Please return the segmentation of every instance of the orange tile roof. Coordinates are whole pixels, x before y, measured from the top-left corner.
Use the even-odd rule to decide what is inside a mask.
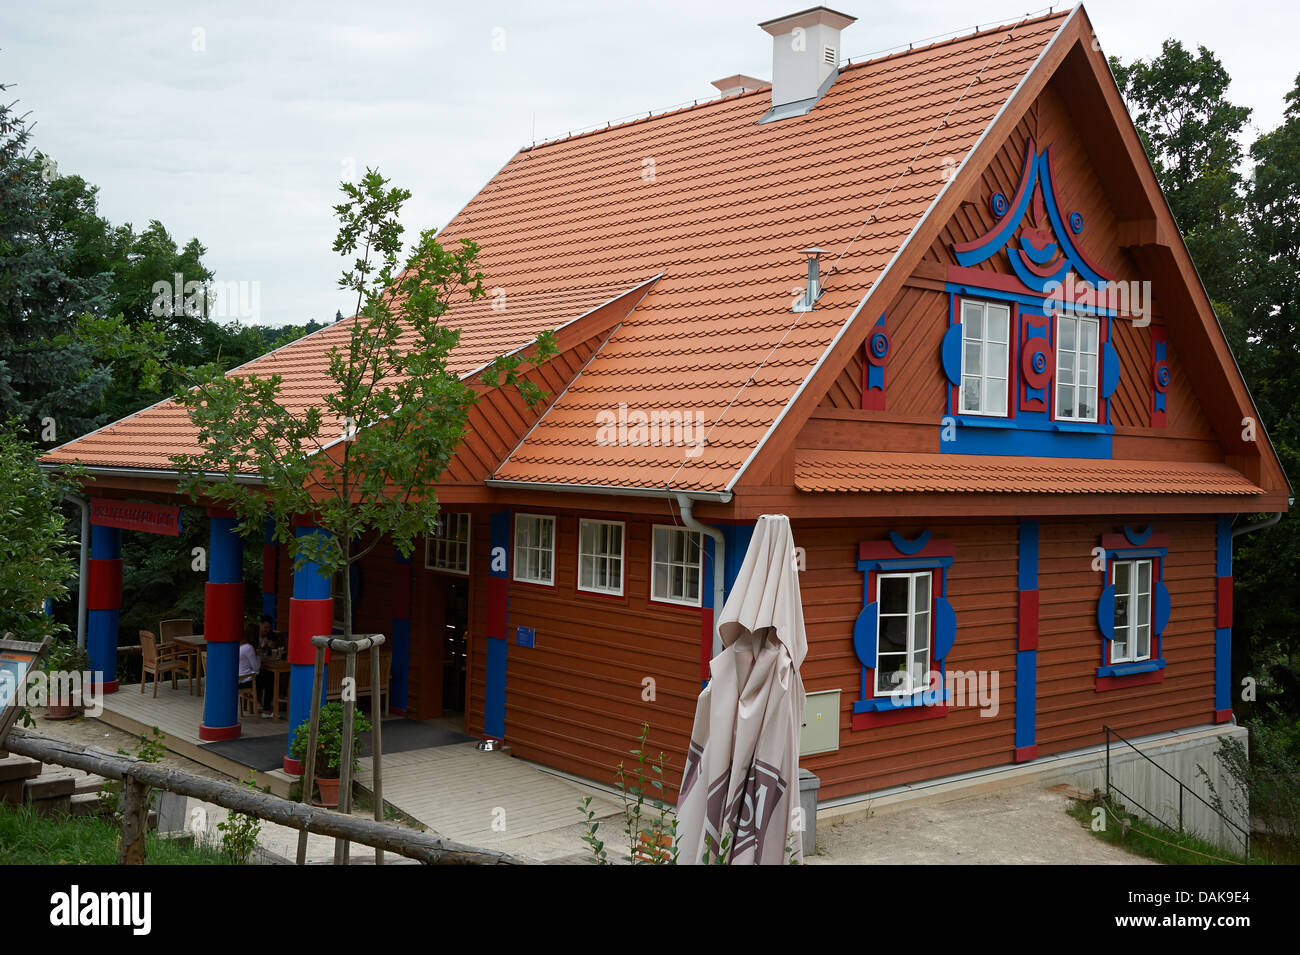
[[[611,297],[661,271],[663,276],[497,471],[498,480],[582,485],[722,490],[734,479],[942,189],[949,170],[966,156],[1066,19],[1063,12],[846,67],[817,106],[807,115],[758,126],[771,101],[767,90],[753,91],[520,151],[447,226],[441,239],[478,241],[488,289],[505,289],[507,309],[454,306],[448,314],[463,331],[464,372]],[[179,409],[165,402],[54,451],[45,460],[168,469],[167,456],[194,445],[194,432]],[[706,443],[694,457],[678,446],[619,446],[600,443],[596,417],[622,404],[634,411],[690,412],[703,418]],[[345,331],[341,323],[244,367],[285,374],[285,391],[307,405],[327,389],[326,351]],[[814,244],[830,251],[824,267],[835,266],[815,312],[794,313],[791,306],[806,277],[798,250]]]
[[[1022,458],[925,453],[889,453],[821,450],[796,453],[795,486],[800,491],[819,493],[989,493],[1078,494],[1091,493],[1222,495],[1253,495],[1265,492],[1237,471],[1224,464],[1153,461],[1118,461],[1097,459]]]

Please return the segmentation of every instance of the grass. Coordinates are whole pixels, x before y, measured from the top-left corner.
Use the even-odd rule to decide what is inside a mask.
[[[0,805],[0,865],[116,865],[119,828],[113,822],[100,817],[46,816],[26,806]],[[217,848],[201,846],[195,847],[186,842],[159,838],[156,833],[149,833],[145,860],[152,865],[220,865],[229,863]]]
[[[1246,865],[1243,856],[1186,832],[1175,832],[1149,820],[1131,813],[1121,804],[1113,800],[1106,802],[1091,797],[1072,801],[1067,812],[1098,838],[1132,853],[1164,864],[1177,865]],[[1106,827],[1100,831],[1092,829],[1096,808],[1105,808]],[[1253,855],[1249,864],[1269,864],[1265,860]]]

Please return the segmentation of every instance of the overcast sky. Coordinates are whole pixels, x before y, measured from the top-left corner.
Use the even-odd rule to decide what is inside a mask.
[[[770,77],[771,39],[756,23],[811,6],[811,0],[730,0],[599,3],[589,0],[448,3],[348,2],[49,2],[5,0],[0,6],[0,76],[36,122],[35,145],[58,161],[59,172],[79,174],[100,187],[101,212],[115,223],[160,219],[180,244],[196,235],[208,249],[205,261],[221,281],[259,282],[260,321],[276,324],[328,319],[351,306],[336,287],[340,262],[331,250],[338,182],[371,164],[414,193],[403,218],[409,232],[445,224],[522,145],[592,125],[716,95],[710,81],[737,72]],[[1299,69],[1300,6],[1292,2],[1095,0],[1086,4],[1105,52],[1127,59],[1154,56],[1168,36],[1212,48],[1233,78],[1231,97],[1252,109],[1258,130],[1275,128]],[[1004,0],[836,0],[833,7],[860,19],[843,33],[842,53],[856,57],[986,23],[1013,20],[1037,6]]]

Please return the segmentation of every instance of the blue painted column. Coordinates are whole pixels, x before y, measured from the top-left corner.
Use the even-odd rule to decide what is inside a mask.
[[[412,560],[394,547],[393,577],[391,586],[392,604],[392,653],[390,683],[391,708],[404,714],[408,707],[409,691],[411,615],[411,588]]]
[[[484,737],[500,740],[505,738],[506,679],[507,671],[507,619],[509,558],[511,533],[511,519],[509,510],[490,514],[490,538],[487,599],[488,603],[485,626],[486,644],[486,672],[484,726]]]
[[[1037,652],[1039,637],[1038,551],[1039,547],[1039,529],[1037,521],[1021,520],[1018,531],[1018,590],[1015,721],[1014,727],[1015,763],[1034,759],[1037,755],[1036,734],[1036,702]]]
[[[291,745],[296,728],[310,720],[316,649],[310,642],[313,636],[330,635],[333,629],[333,606],[330,578],[321,573],[318,563],[308,561],[295,571],[293,577],[293,594],[290,601],[288,659],[290,664],[288,745]],[[305,522],[294,528],[297,538],[312,536],[328,537],[328,531]],[[303,766],[286,752],[283,762],[285,772],[295,775],[302,775]],[[322,699],[325,686],[322,682]]]
[[[275,521],[269,517],[264,520],[262,603],[262,613],[269,616],[272,621],[272,630],[277,629],[278,618],[277,607],[278,585],[278,564],[279,550],[275,538]]]
[[[199,731],[200,739],[209,741],[237,738],[241,732],[238,708],[238,659],[243,627],[244,591],[242,560],[242,542],[236,532],[237,519],[228,511],[209,509],[208,581],[205,585],[204,608],[204,634],[206,641],[206,681],[203,718]]]
[[[119,612],[121,604],[122,570],[121,551],[121,530],[92,524],[90,554],[88,562],[87,601],[87,651],[92,678],[105,694],[118,690],[116,674]]]
[[[1231,646],[1232,640],[1233,598],[1232,541],[1232,518],[1226,517],[1218,520],[1216,524],[1216,619],[1215,644],[1215,723],[1225,723],[1233,720],[1232,701]]]

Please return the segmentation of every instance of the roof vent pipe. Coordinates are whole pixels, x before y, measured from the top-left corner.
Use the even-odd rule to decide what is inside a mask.
[[[804,294],[795,304],[794,311],[799,312],[812,311],[821,293],[819,257],[827,253],[822,249],[813,247],[802,250],[800,254],[807,257],[808,277]]]

